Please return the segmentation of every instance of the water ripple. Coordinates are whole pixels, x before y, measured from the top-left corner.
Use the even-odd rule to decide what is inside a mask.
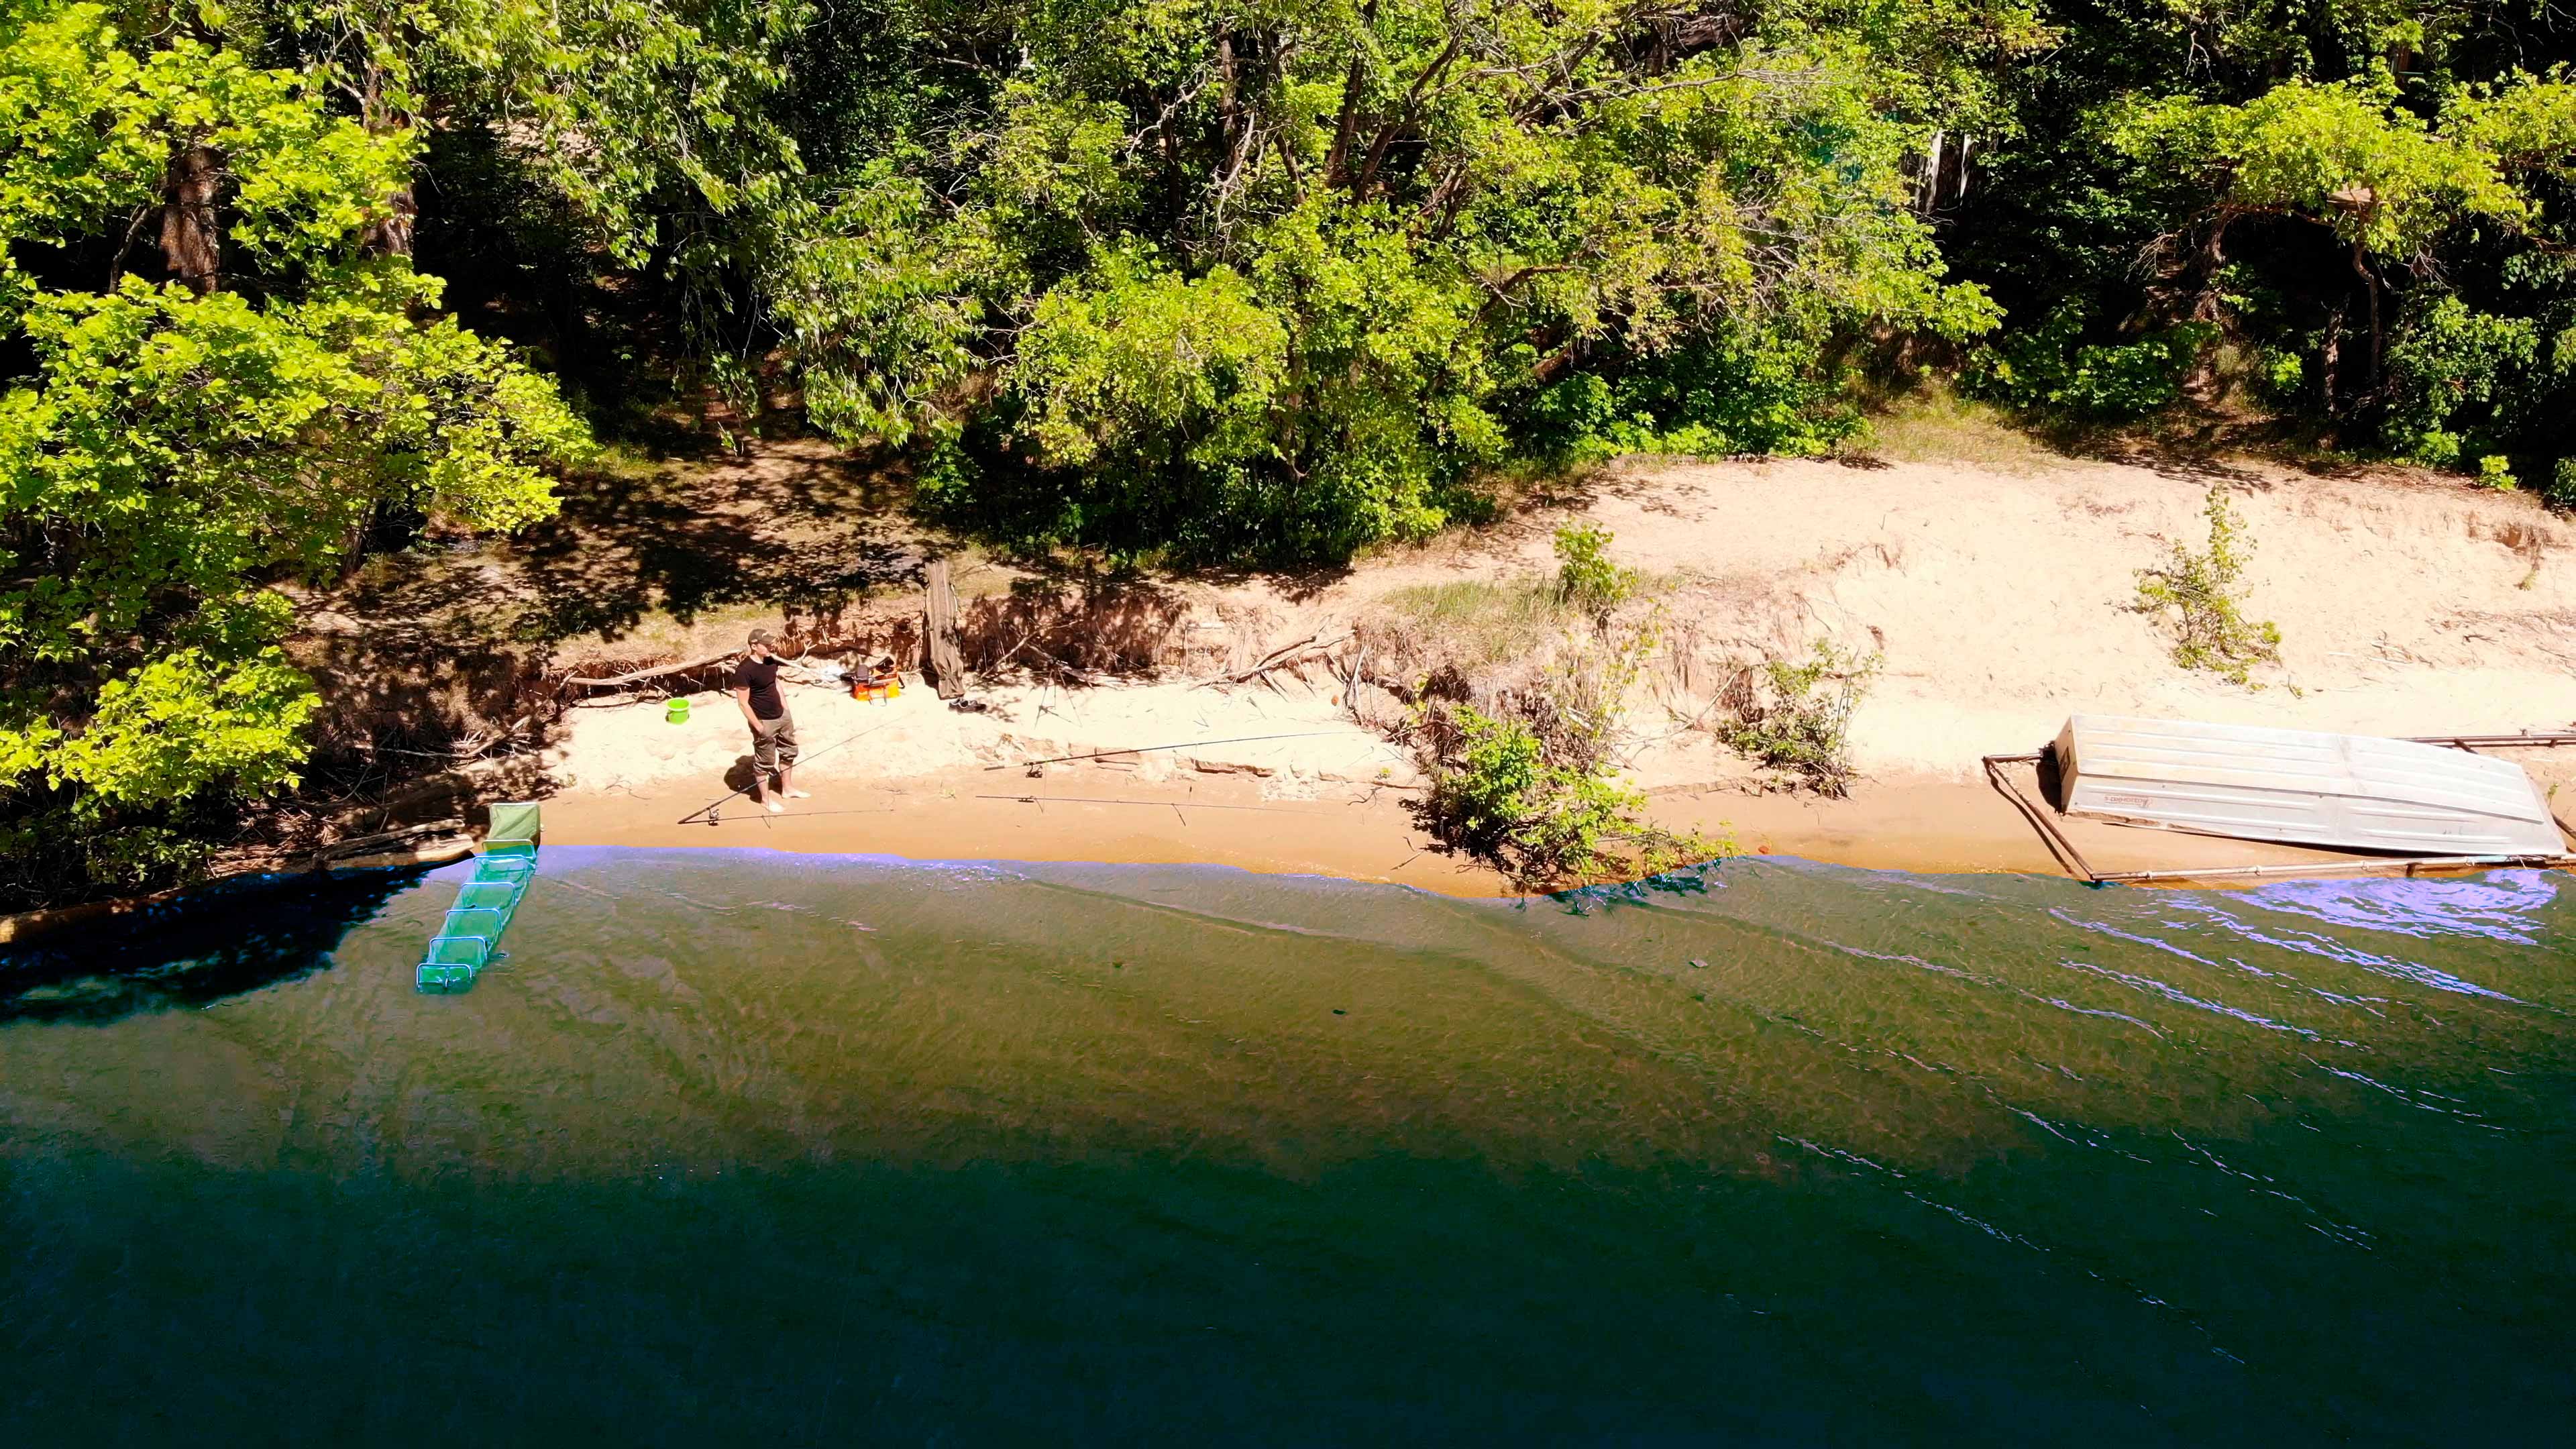
[[[2059,962],[2061,966],[2094,974],[2122,983],[2146,994],[2157,995],[2175,1003],[2237,1019],[2269,1030],[2296,1034],[2314,1040],[2321,1034],[2304,1027],[2279,1021],[2219,1002],[2197,997],[2154,977],[2125,972],[2091,963],[2067,959]]]
[[[2557,900],[2558,886],[2550,873],[2539,871],[2497,871],[2473,880],[2428,880],[2304,881],[2273,884],[2245,892],[2241,899],[2273,911],[2308,917],[2329,925],[2399,934],[2423,939],[2474,936],[2520,945],[2537,945],[2543,935],[2534,915]]]
[[[2516,1005],[2530,1004],[2513,996],[2440,969],[2395,957],[2384,956],[2304,929],[2273,934],[2243,920],[2210,901],[2184,903],[2183,908],[2199,912],[2211,925],[2247,940],[2285,950],[2304,953],[2450,993],[2473,996]]]

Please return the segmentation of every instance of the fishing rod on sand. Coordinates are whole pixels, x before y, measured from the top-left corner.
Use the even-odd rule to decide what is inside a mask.
[[[1110,757],[1231,744],[1321,737],[1341,733],[1337,731],[1304,731],[1111,749],[984,766],[987,771],[1030,768],[1057,763],[1067,763]],[[719,808],[749,793],[748,785],[678,820],[679,824],[707,823],[712,826],[720,823]],[[797,761],[800,766],[888,726],[893,720],[862,730]]]
[[[1342,733],[1338,731],[1306,731],[1134,747],[1124,747],[1032,760],[992,764],[984,767],[987,771],[1033,767],[1056,763],[1075,762],[1116,756],[1239,743],[1321,737]]]

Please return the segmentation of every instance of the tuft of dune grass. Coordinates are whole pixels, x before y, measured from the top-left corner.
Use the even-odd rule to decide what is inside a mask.
[[[2003,409],[1938,388],[1923,388],[1897,399],[1871,418],[1868,438],[1861,451],[1886,461],[1925,464],[1963,464],[1998,473],[2029,476],[2066,466],[2068,460],[2017,426]]]
[[[1581,610],[1562,598],[1552,579],[1534,577],[1501,581],[1459,580],[1396,589],[1379,598],[1379,609],[1386,622],[1400,627],[1422,658],[1441,660],[1469,672],[1521,660],[1548,650],[1581,615]]]

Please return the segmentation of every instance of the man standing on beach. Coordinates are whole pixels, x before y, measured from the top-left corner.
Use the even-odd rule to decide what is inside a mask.
[[[753,743],[753,781],[750,790],[753,800],[773,813],[784,813],[784,805],[769,797],[769,777],[775,773],[777,794],[786,799],[810,799],[809,793],[792,787],[792,770],[799,753],[793,720],[777,684],[781,661],[775,657],[769,630],[755,629],[749,634],[745,658],[735,666],[735,695],[751,731]]]

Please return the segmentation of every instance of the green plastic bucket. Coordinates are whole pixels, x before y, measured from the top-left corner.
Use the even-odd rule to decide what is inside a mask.
[[[672,697],[666,705],[666,721],[671,724],[684,724],[688,722],[690,714],[688,700],[684,697]]]

